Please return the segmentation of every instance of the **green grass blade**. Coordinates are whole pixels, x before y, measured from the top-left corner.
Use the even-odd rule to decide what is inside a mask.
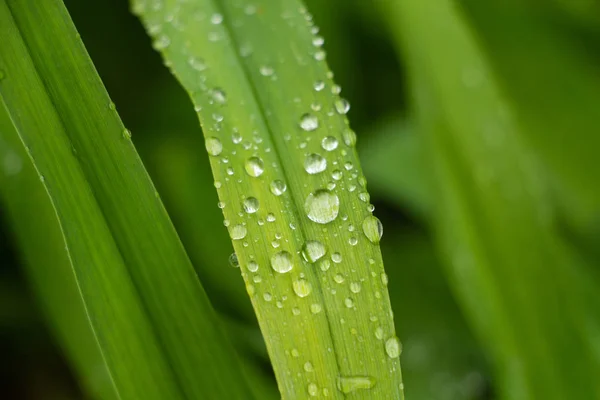
[[[224,339],[213,311],[148,177],[91,63],[61,2],[49,1],[32,6],[26,2],[4,1],[0,3],[0,13],[3,42],[0,61],[3,78],[0,82],[0,95],[15,128],[48,193],[57,215],[74,272],[101,349],[121,398],[201,398],[208,395],[224,398],[249,398],[248,392],[230,344]]]
[[[521,132],[523,128],[513,117],[513,104],[504,97],[495,79],[494,74],[454,1],[436,0],[417,2],[404,0],[386,4],[384,9],[408,63],[416,99],[420,125],[428,134],[427,147],[434,160],[438,195],[437,226],[448,258],[447,271],[455,291],[481,339],[490,350],[501,385],[500,396],[509,399],[533,399],[594,398],[600,395],[595,379],[598,373],[598,354],[594,350],[593,338],[597,335],[598,314],[586,292],[594,277],[580,265],[562,242],[544,191],[544,181]]]
[[[398,347],[379,247],[376,221],[372,219],[368,196],[354,147],[355,138],[345,119],[346,106],[340,98],[325,63],[320,41],[311,31],[310,16],[297,0],[246,2],[195,0],[191,1],[136,1],[133,7],[155,39],[155,45],[191,96],[200,117],[222,208],[247,287],[261,326],[283,399],[299,399],[319,395],[334,398],[403,398]],[[308,241],[314,241],[311,255],[303,260],[302,249]]]

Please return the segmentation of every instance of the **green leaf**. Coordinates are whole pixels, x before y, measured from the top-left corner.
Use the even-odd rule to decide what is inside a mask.
[[[0,94],[3,106],[9,115],[12,128],[2,134],[9,136],[16,154],[28,154],[22,162],[32,164],[46,193],[45,201],[51,203],[63,237],[65,249],[93,331],[117,393],[122,398],[167,399],[212,397],[248,399],[248,391],[230,344],[224,339],[213,311],[155,191],[90,61],[60,0],[48,1],[32,6],[21,1],[0,1],[0,28],[4,39],[0,52]],[[13,201],[13,221],[21,225],[20,215],[37,212],[36,208]],[[23,249],[32,249],[34,235],[23,235]],[[34,274],[43,274],[47,264],[32,265]],[[15,193],[4,189],[6,198],[11,198]]]
[[[590,296],[593,277],[567,248],[557,228],[547,194],[546,180],[519,122],[514,116],[516,104],[505,98],[489,63],[455,3],[447,0],[433,0],[418,2],[405,0],[385,4],[383,8],[409,67],[419,125],[426,132],[427,144],[436,174],[436,225],[447,259],[446,270],[455,292],[480,338],[490,351],[499,380],[501,397],[509,399],[535,399],[594,398],[600,395],[595,379],[598,373],[599,358],[594,342],[597,335],[598,313]]]
[[[297,0],[247,2],[195,0],[191,1],[135,1],[134,9],[154,38],[154,44],[190,95],[201,120],[219,197],[244,279],[262,330],[283,399],[300,399],[315,395],[326,395],[332,398],[402,398],[398,340],[395,334],[379,245],[378,221],[372,217],[364,182],[354,147],[355,138],[346,121],[347,105],[337,96],[339,89],[334,83],[325,63],[320,39],[312,33],[311,17]],[[378,327],[384,332],[379,340],[375,333]]]

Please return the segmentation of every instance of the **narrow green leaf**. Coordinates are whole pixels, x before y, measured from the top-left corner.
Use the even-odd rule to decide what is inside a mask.
[[[340,88],[335,85],[324,61],[325,54],[310,15],[297,0],[268,2],[194,0],[190,1],[135,1],[134,9],[154,37],[154,46],[164,54],[167,63],[190,94],[200,117],[222,208],[246,285],[261,326],[283,399],[299,399],[325,395],[331,398],[403,398],[399,360],[400,346],[395,334],[379,246],[380,226],[374,217],[354,147],[356,135],[349,129],[345,116],[348,106],[338,95]],[[380,339],[375,334],[379,327],[383,332]]]
[[[448,260],[447,271],[455,291],[482,341],[490,349],[501,385],[500,396],[507,399],[534,399],[595,398],[600,396],[600,389],[596,383],[599,357],[594,342],[597,332],[598,313],[586,292],[592,277],[567,250],[558,233],[545,192],[545,181],[521,132],[523,128],[514,117],[513,104],[504,97],[495,79],[493,71],[454,1],[432,0],[417,2],[403,0],[383,4],[393,31],[408,62],[420,125],[427,133],[427,148],[435,162],[437,197],[437,226]]]
[[[221,332],[215,315],[146,173],[91,63],[61,2],[56,0],[37,3],[3,0],[0,4],[0,28],[4,39],[0,52],[0,95],[14,128],[38,174],[56,213],[70,261],[93,329],[120,398],[166,399],[215,397],[247,399],[249,395],[233,351]]]

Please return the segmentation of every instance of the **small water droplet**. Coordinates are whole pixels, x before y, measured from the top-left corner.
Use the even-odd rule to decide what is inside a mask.
[[[323,138],[321,144],[322,144],[322,148],[327,151],[331,151],[335,150],[338,146],[338,141],[335,137],[331,136],[328,136]]]
[[[229,256],[229,260],[228,260],[230,265],[235,268],[239,267],[239,263],[238,258],[236,254],[237,253],[233,253]]]
[[[258,157],[251,157],[245,161],[245,169],[248,175],[252,176],[253,177],[257,177],[261,175],[264,171],[264,164],[262,159]]]
[[[315,82],[313,87],[315,91],[319,92],[320,91],[324,89],[325,85],[325,83],[324,82],[319,80]]]
[[[212,98],[216,103],[221,104],[225,104],[227,99],[226,97],[226,93],[220,88],[215,88],[210,91],[210,94]]]
[[[246,237],[247,232],[247,228],[243,225],[241,224],[237,224],[232,227],[230,231],[230,235],[231,239],[236,240],[240,240]]]
[[[294,358],[298,358],[300,355],[299,351],[295,348],[291,350],[291,354]]]
[[[293,267],[292,257],[290,253],[286,251],[281,251],[274,254],[271,258],[271,266],[274,271],[281,273],[286,273],[290,271]]]
[[[336,169],[332,173],[332,179],[338,181],[342,179],[343,175],[341,171]]]
[[[247,268],[250,272],[257,272],[259,268],[259,267],[258,263],[252,260],[248,263]]]
[[[311,313],[316,314],[322,311],[322,308],[320,304],[314,303],[313,305],[312,303],[310,307]]]
[[[203,71],[207,69],[206,64],[204,60],[203,59],[199,59],[192,57],[191,56],[188,60],[188,64],[194,69],[197,71]]]
[[[319,50],[314,53],[314,59],[318,61],[320,61],[324,60],[326,56],[326,52],[323,50]]]
[[[383,285],[386,286],[388,285],[389,279],[387,274],[386,273],[382,273],[381,276],[381,280]]]
[[[265,292],[263,295],[263,299],[268,302],[270,302],[272,300],[272,296],[269,292]]]
[[[259,208],[259,200],[254,197],[247,197],[243,202],[243,207],[245,212],[249,214],[251,214],[257,212]]]
[[[378,218],[372,215],[366,217],[363,221],[362,226],[363,232],[369,241],[374,244],[378,244],[379,243],[383,233],[383,228],[382,224]]]
[[[352,246],[356,246],[358,242],[358,239],[357,238],[353,236],[348,239],[348,243]]]
[[[314,383],[309,383],[308,388],[308,392],[310,396],[315,397],[318,395],[318,386]]]
[[[342,138],[347,147],[354,147],[356,144],[356,133],[350,129],[346,129],[342,134]]]
[[[218,138],[214,137],[210,137],[206,139],[205,144],[208,153],[212,156],[217,156],[222,153],[223,147],[221,142]]]
[[[217,13],[216,13],[212,15],[210,20],[212,24],[217,25],[221,24],[223,21],[223,17],[221,14]]]
[[[308,361],[304,363],[304,369],[306,372],[310,372],[314,371],[314,368],[311,362],[309,361]]]
[[[384,333],[382,328],[381,327],[377,327],[375,330],[375,336],[378,340],[382,340],[383,338]]]
[[[300,297],[304,297],[308,296],[311,292],[312,290],[312,286],[309,281],[302,279],[300,279],[293,282],[293,289],[296,294]]]
[[[302,130],[309,132],[309,131],[313,131],[317,129],[319,125],[319,122],[316,116],[306,113],[301,116],[300,121],[300,126]]]
[[[293,307],[295,308],[292,308],[292,311],[293,315],[297,316],[301,314],[301,310],[297,307]]]
[[[337,380],[337,388],[343,393],[350,393],[357,390],[365,389],[369,389],[373,387],[376,382],[375,378],[368,376],[340,376]]]
[[[319,264],[320,269],[324,272],[326,272],[331,266],[331,261],[328,259],[323,259]]]
[[[132,135],[131,131],[127,129],[124,129],[122,135],[124,139],[131,139]]]
[[[347,308],[351,308],[354,307],[354,301],[350,298],[346,298],[344,301],[344,303]]]
[[[355,293],[355,294],[360,292],[361,290],[361,284],[358,282],[353,282],[350,284],[350,288],[351,292]]]
[[[326,224],[336,219],[339,213],[339,199],[337,195],[325,189],[321,189],[309,194],[305,202],[305,210],[309,219],[314,222],[322,224]]]
[[[268,213],[266,217],[267,222],[274,222],[276,219],[275,215],[272,213]]]
[[[274,69],[271,67],[267,65],[262,65],[261,67],[260,65],[259,71],[262,76],[268,77],[273,75],[274,73]]]
[[[321,172],[325,170],[327,166],[327,160],[320,155],[315,153],[311,153],[305,158],[304,165],[305,170],[310,174],[316,174]]]
[[[341,263],[342,261],[342,255],[338,252],[334,252],[331,256],[332,261],[336,263]]]
[[[335,101],[335,108],[338,113],[342,115],[347,114],[347,113],[350,109],[350,104],[346,99],[340,98]]]
[[[317,241],[307,241],[304,245],[302,249],[302,255],[305,260],[310,263],[315,263],[324,256],[326,252],[326,248],[321,242]]]
[[[397,358],[401,355],[402,348],[401,344],[399,340],[396,336],[394,336],[390,338],[385,342],[385,350],[387,354],[390,358]]]
[[[169,38],[165,35],[161,35],[159,38],[154,41],[153,46],[156,50],[161,50],[165,49],[169,46],[171,42]]]
[[[344,282],[345,280],[345,278],[340,274],[336,274],[334,277],[335,282],[339,283],[340,284]]]
[[[270,188],[271,193],[277,196],[278,196],[282,195],[286,190],[287,188],[286,183],[280,180],[273,180],[270,184],[269,188]]]

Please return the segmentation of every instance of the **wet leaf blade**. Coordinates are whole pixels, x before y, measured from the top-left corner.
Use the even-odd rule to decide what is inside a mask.
[[[379,240],[376,223],[369,216],[368,198],[354,147],[354,135],[349,129],[344,115],[346,106],[338,96],[319,47],[320,40],[311,33],[310,17],[298,1],[268,2],[241,2],[196,0],[188,2],[134,2],[134,8],[154,38],[154,42],[192,98],[200,118],[222,207],[244,279],[262,329],[283,398],[306,398],[319,393],[341,399],[349,392],[353,398],[402,397],[401,380],[394,329],[379,246],[370,242],[362,231],[365,219],[374,242]],[[304,245],[311,242],[314,253],[305,260],[301,256]],[[378,327],[383,332],[378,339],[375,334]]]

